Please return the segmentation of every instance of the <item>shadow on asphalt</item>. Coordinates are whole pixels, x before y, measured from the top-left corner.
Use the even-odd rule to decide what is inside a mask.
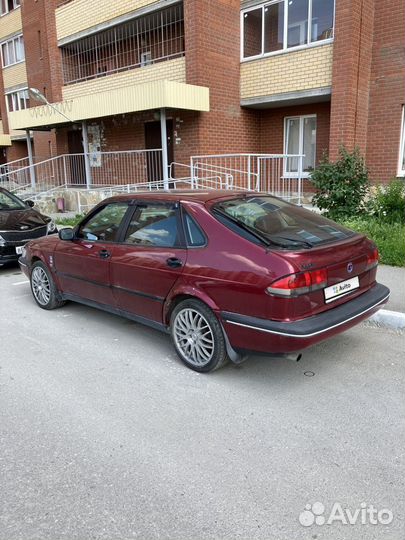
[[[7,263],[1,266],[0,264],[0,276],[9,274],[10,275],[22,275],[22,273],[17,262],[12,262],[14,263]]]
[[[116,315],[76,303],[70,302],[63,308],[52,313],[59,314],[71,320],[70,329],[74,331],[74,319],[80,328],[79,320],[91,318],[98,328],[102,339],[105,327],[114,329],[123,340],[130,339],[150,342],[153,347],[153,353],[150,358],[150,362],[169,362],[177,368],[186,370],[188,374],[197,377],[208,377],[216,381],[223,383],[227,381],[244,380],[248,378],[250,383],[271,385],[271,381],[280,389],[279,384],[280,380],[284,380],[283,388],[289,391],[290,385],[299,384],[309,384],[315,382],[320,372],[325,375],[329,368],[334,368],[339,364],[343,364],[354,361],[364,348],[369,346],[368,337],[361,326],[337,336],[303,351],[303,358],[298,362],[284,358],[251,355],[241,364],[237,365],[230,363],[219,371],[206,375],[194,373],[182,364],[174,350],[169,336],[151,328]],[[17,263],[10,263],[0,268],[0,277],[20,276],[25,279]]]
[[[328,371],[335,373],[336,369],[346,369],[344,364],[354,362],[366,345],[367,336],[363,332],[355,329],[341,335],[336,336],[304,351],[302,359],[298,362],[284,358],[251,355],[246,361],[238,365],[230,363],[223,368],[207,375],[196,373],[184,366],[175,352],[169,335],[118,316],[93,308],[70,302],[63,310],[68,310],[73,319],[91,319],[100,331],[100,340],[105,333],[106,328],[113,329],[114,334],[131,355],[131,342],[151,343],[151,351],[150,362],[157,364],[170,364],[166,367],[182,371],[188,377],[195,378],[208,377],[207,381],[217,382],[223,385],[234,385],[237,380],[243,386],[249,379],[249,385],[266,385],[269,391],[274,390],[278,392],[291,392],[295,385],[306,385],[316,388],[320,382],[320,373],[322,378],[331,376]],[[137,365],[133,364],[135,370]]]

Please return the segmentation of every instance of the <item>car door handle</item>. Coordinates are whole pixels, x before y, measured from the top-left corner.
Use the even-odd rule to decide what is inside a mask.
[[[175,257],[171,257],[166,260],[167,265],[172,268],[178,268],[182,266],[183,264],[183,262],[179,259]]]
[[[107,249],[103,249],[99,251],[99,254],[100,258],[105,259],[109,258],[111,255],[111,254]]]

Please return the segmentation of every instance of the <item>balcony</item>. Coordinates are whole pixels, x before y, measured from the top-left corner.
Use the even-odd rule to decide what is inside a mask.
[[[151,13],[98,33],[73,42],[61,47],[64,84],[71,85],[130,71],[139,68],[145,69],[150,66],[184,57],[185,50],[183,5],[179,4],[169,8]]]
[[[21,10],[19,7],[18,9],[14,9],[10,11],[6,14],[0,17],[0,40],[11,35],[20,32],[22,29],[22,25]]]
[[[170,0],[161,1],[151,0],[133,0],[130,2],[127,0],[98,0],[96,9],[89,6],[88,0],[59,0],[56,15],[57,39],[64,40],[74,35],[84,33],[94,27],[107,24],[111,21],[134,14],[138,11],[145,10],[150,6],[156,4],[165,4],[174,3]]]
[[[241,63],[241,105],[256,108],[278,106],[315,101],[330,100],[332,80],[333,44],[329,43],[321,46],[311,47],[247,62]]]
[[[26,65],[25,61],[22,61],[7,67],[3,68],[3,84],[5,89],[11,88],[23,85],[27,85],[27,79],[28,81]]]
[[[184,57],[153,64],[137,69],[127,71],[81,82],[76,84],[64,86],[62,90],[64,100],[70,100],[81,96],[94,95],[126,87],[132,87],[160,81],[171,81],[181,83],[186,83],[186,71],[185,58]]]
[[[268,107],[330,99],[331,90],[335,0],[309,0],[296,2],[280,0],[276,0],[246,8],[241,15],[241,106]]]

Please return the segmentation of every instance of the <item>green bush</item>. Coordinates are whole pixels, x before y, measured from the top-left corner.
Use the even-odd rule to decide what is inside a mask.
[[[405,223],[405,181],[398,179],[394,179],[386,186],[377,186],[375,194],[371,199],[369,204],[371,214],[375,216],[380,222],[395,223]]]
[[[73,227],[83,219],[84,215],[80,214],[76,214],[76,216],[67,218],[65,217],[59,217],[55,219],[55,223],[60,226],[64,226],[68,227],[71,226]]]
[[[335,220],[353,217],[363,213],[366,208],[365,200],[369,192],[369,182],[368,171],[357,147],[352,153],[341,146],[339,153],[339,158],[336,162],[332,162],[325,156],[316,170],[311,173],[311,179],[317,190],[312,202],[328,217]]]
[[[364,234],[373,241],[377,245],[380,255],[380,263],[395,266],[405,266],[405,225],[400,223],[384,223],[375,218],[366,217],[340,220],[342,224],[351,229]]]

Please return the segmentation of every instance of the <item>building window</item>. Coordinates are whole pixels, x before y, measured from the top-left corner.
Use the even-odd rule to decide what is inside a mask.
[[[242,11],[242,59],[261,57],[279,51],[306,46],[333,38],[335,1],[331,0],[274,0],[274,1]]]
[[[0,16],[4,15],[15,9],[19,8],[20,6],[20,0],[0,0]]]
[[[71,84],[136,68],[141,68],[156,63],[184,56],[185,50],[183,4],[178,4],[168,8],[150,13],[109,29],[65,45],[61,48],[64,79],[64,84]]]
[[[5,67],[21,62],[25,60],[25,54],[23,37],[24,36],[20,35],[1,43],[1,49],[2,63],[3,67]]]
[[[399,164],[398,171],[398,176],[400,176],[405,177],[405,106],[403,106],[402,111],[402,125],[401,129],[400,150]]]
[[[22,110],[29,108],[29,98],[28,89],[23,89],[14,92],[6,93],[6,99],[8,111],[11,112]]]
[[[316,155],[316,145],[317,123],[316,115],[309,115],[305,116],[289,117],[285,118],[284,132],[285,134],[284,153],[294,157],[286,158],[284,169],[284,175],[288,177],[308,177],[311,171],[315,169]]]

